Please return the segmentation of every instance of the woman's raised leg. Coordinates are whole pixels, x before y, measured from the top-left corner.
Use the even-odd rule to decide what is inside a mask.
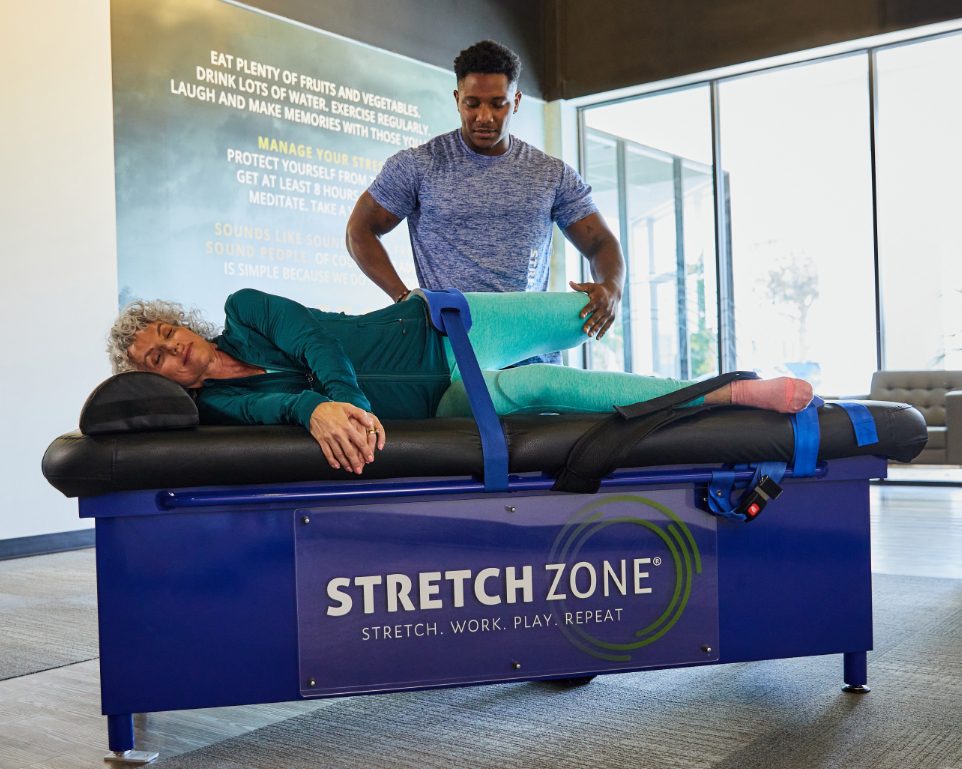
[[[584,321],[578,316],[586,301],[584,294],[573,292],[539,292],[483,293],[471,292],[465,294],[472,315],[472,325],[469,336],[481,369],[499,369],[535,355],[573,348],[583,343],[589,338],[582,330]],[[453,353],[445,337],[445,350],[453,378],[457,378]]]

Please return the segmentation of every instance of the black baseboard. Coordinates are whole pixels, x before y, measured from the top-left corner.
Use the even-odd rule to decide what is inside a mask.
[[[0,540],[0,560],[19,558],[93,547],[95,543],[95,529],[91,528],[83,530],[47,534]]]

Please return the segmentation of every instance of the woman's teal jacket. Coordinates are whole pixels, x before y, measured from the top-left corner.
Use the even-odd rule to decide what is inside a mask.
[[[223,334],[213,340],[218,348],[243,361],[274,373],[231,379],[207,379],[196,400],[202,421],[217,423],[266,424],[300,424],[308,428],[312,411],[321,403],[331,400],[351,403],[382,418],[433,418],[440,398],[451,382],[441,336],[430,324],[423,301],[414,298],[364,315],[354,316],[311,309],[291,300],[252,289],[243,289],[229,296],[225,304],[226,319]]]

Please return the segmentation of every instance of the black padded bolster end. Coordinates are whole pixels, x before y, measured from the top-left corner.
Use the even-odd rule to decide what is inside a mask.
[[[192,398],[181,386],[157,374],[145,372],[127,372],[110,377],[95,388],[83,406],[80,418],[80,431],[85,435],[96,435],[109,433],[179,429],[197,426],[199,422],[198,410]]]

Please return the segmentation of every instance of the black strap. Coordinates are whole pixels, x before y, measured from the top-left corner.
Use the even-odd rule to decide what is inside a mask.
[[[558,475],[552,490],[576,493],[596,493],[600,487],[601,479],[620,466],[632,448],[650,434],[673,422],[688,418],[715,407],[707,404],[682,408],[686,404],[737,380],[758,378],[754,372],[731,372],[694,384],[660,397],[626,406],[615,406],[615,413],[588,429],[571,448],[564,467]]]

